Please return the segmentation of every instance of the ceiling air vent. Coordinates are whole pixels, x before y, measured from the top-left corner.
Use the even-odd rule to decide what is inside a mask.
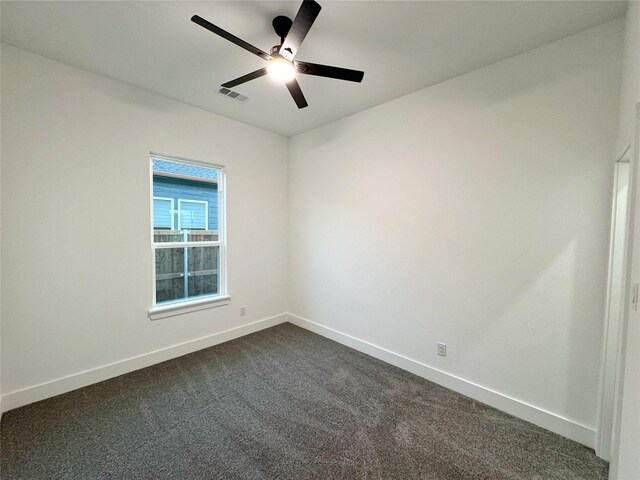
[[[218,90],[218,93],[229,98],[237,101],[242,102],[246,101],[249,98],[245,95],[241,94],[238,92],[223,87]]]

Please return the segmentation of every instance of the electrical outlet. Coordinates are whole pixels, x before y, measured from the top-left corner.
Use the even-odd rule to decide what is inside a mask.
[[[246,314],[246,308],[247,307],[243,306],[241,307],[240,308],[240,316],[245,316]]]
[[[447,356],[446,349],[446,345],[447,344],[438,342],[437,345],[437,354],[440,356],[446,357]]]

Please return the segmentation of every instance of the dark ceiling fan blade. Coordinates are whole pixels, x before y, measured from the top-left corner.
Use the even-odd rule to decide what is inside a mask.
[[[360,71],[331,66],[316,64],[300,61],[295,62],[297,72],[299,73],[325,77],[355,82],[360,82],[363,80],[364,72]]]
[[[306,108],[308,104],[296,79],[286,82],[286,85],[293,98],[299,109]]]
[[[222,83],[222,87],[231,88],[257,78],[258,78],[267,74],[267,68],[265,67],[255,71],[223,84]]]
[[[272,59],[271,55],[270,55],[256,47],[235,36],[195,14],[191,19],[193,22],[233,43],[250,52],[268,61]]]
[[[315,0],[304,0],[282,45],[279,51],[280,55],[289,60],[292,61],[307,34],[319,13],[322,7]]]

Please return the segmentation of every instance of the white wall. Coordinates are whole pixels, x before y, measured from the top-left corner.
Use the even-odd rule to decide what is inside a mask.
[[[607,263],[613,147],[615,141],[623,20],[615,21],[417,92],[292,138],[290,146],[290,312],[298,317],[347,334],[476,384],[469,386],[471,393],[486,388],[536,408],[529,418],[549,414],[560,431],[588,444],[593,442]],[[448,358],[435,356],[438,341],[448,344]]]
[[[219,332],[286,312],[287,139],[9,46],[2,45],[2,240],[2,389],[5,404],[10,397],[14,406],[26,398],[23,389]],[[228,269],[231,305],[151,322],[146,316],[152,300],[150,233],[149,151],[224,164],[227,168],[228,212]],[[247,306],[247,316],[239,318],[239,306]]]
[[[615,152],[616,156],[620,156],[629,144],[635,155],[636,167],[635,190],[636,194],[635,207],[633,213],[633,249],[629,264],[632,283],[640,283],[640,176],[637,172],[640,146],[636,134],[636,108],[640,109],[640,2],[632,0],[629,4],[626,20],[623,67],[618,135]],[[614,440],[614,449],[617,441],[617,452],[611,460],[610,478],[624,480],[637,479],[640,475],[640,311],[629,312],[621,414],[618,420],[619,437]]]

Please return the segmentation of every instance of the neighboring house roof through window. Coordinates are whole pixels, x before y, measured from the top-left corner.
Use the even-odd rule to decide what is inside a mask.
[[[217,181],[217,172],[215,169],[198,167],[193,165],[164,161],[157,159],[153,159],[153,170],[154,174],[160,174],[165,173],[174,176],[194,177],[203,179],[207,179]]]

